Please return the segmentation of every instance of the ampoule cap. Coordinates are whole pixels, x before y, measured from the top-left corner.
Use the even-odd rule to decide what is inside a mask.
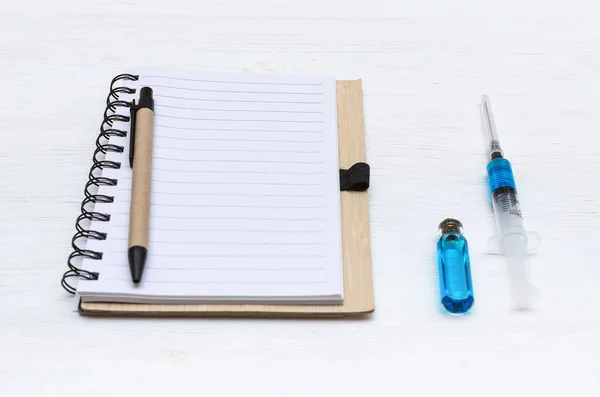
[[[444,233],[454,232],[462,234],[463,227],[462,223],[458,220],[453,218],[447,218],[440,223],[438,227],[441,235],[446,234]]]

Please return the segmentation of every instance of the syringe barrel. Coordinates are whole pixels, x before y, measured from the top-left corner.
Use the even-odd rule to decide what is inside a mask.
[[[520,210],[517,192],[511,165],[509,161],[504,158],[495,158],[489,162],[487,168],[489,185],[490,189],[498,233],[500,235],[512,232],[524,232],[524,227],[522,214]]]
[[[491,195],[496,190],[503,187],[509,187],[516,190],[516,186],[511,165],[509,161],[502,157],[495,158],[490,161],[487,166],[488,179]]]
[[[499,235],[504,235],[511,232],[524,233],[524,226],[522,214],[520,210],[516,190],[509,188],[499,188],[492,194],[492,201],[496,223]]]

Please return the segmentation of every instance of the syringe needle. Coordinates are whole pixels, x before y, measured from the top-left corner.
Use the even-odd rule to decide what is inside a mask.
[[[491,110],[491,107],[489,97],[486,95],[482,95],[481,99],[482,103],[482,107],[484,122],[484,127],[487,134],[490,140],[498,140],[495,124]]]
[[[484,129],[489,138],[489,153],[492,158],[502,157],[503,153],[499,141],[496,128],[489,98],[487,95],[482,95],[481,100],[481,108],[482,112],[483,122]]]

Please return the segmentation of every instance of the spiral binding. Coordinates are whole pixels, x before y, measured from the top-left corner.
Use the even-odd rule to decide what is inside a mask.
[[[74,251],[69,255],[67,263],[69,268],[62,276],[61,284],[65,290],[72,294],[76,293],[76,288],[69,284],[69,279],[73,277],[90,280],[97,280],[100,274],[79,268],[72,263],[78,258],[85,258],[97,260],[101,259],[104,253],[80,247],[82,240],[105,240],[107,235],[102,232],[86,229],[81,222],[88,221],[95,221],[108,222],[111,215],[92,210],[96,203],[112,203],[115,197],[93,193],[90,189],[101,186],[116,186],[116,179],[99,176],[105,168],[117,169],[121,168],[121,163],[104,159],[108,152],[122,153],[125,147],[108,143],[111,136],[126,137],[127,131],[113,128],[113,123],[117,121],[128,122],[131,117],[115,113],[118,107],[130,108],[132,103],[118,99],[120,94],[133,94],[137,90],[124,86],[114,86],[121,81],[137,81],[139,76],[131,74],[119,74],[111,81],[109,94],[107,98],[103,121],[100,128],[100,133],[96,141],[96,149],[93,155],[93,164],[89,173],[89,179],[84,188],[85,197],[81,205],[81,212],[76,221],[76,232],[72,239],[71,245]]]

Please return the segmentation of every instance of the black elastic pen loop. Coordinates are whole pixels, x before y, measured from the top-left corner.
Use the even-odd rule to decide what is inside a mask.
[[[340,169],[340,191],[366,191],[370,185],[370,167],[367,163],[361,162],[357,162],[348,169]]]

